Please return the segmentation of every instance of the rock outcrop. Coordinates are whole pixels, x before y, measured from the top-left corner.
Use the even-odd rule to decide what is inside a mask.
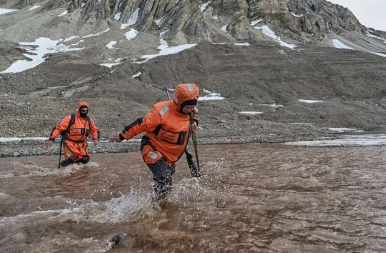
[[[250,26],[251,21],[258,19],[276,28],[279,33],[302,43],[316,42],[323,39],[331,32],[339,34],[346,32],[364,33],[366,29],[353,14],[350,10],[339,5],[333,4],[325,0],[233,0],[229,1],[219,0],[208,1],[158,0],[135,1],[119,0],[92,0],[84,2],[80,0],[72,0],[68,7],[68,11],[72,12],[81,9],[82,19],[87,20],[93,17],[100,22],[107,19],[115,20],[121,23],[127,23],[133,15],[138,15],[138,20],[135,25],[136,29],[146,32],[157,30],[168,30],[169,39],[177,38],[177,41],[215,41],[219,38],[238,39],[253,39],[257,37],[257,31]],[[227,24],[228,37],[219,29]]]
[[[28,0],[10,1],[7,5],[22,8],[34,4],[43,6],[37,11],[43,18],[31,17],[23,17],[20,21],[19,32],[11,36],[5,27],[3,37],[7,40],[17,42],[21,36],[28,38],[30,33],[40,31],[31,27],[34,22],[45,28],[45,32],[59,39],[58,29],[67,33],[62,36],[69,34],[87,35],[87,33],[99,31],[108,27],[130,26],[138,31],[148,33],[156,33],[166,32],[163,37],[172,44],[205,42],[256,41],[270,40],[256,26],[256,22],[260,21],[258,26],[266,25],[276,33],[276,35],[289,42],[299,44],[312,44],[328,46],[327,39],[342,36],[349,40],[356,34],[360,36],[366,35],[368,29],[360,23],[350,10],[339,5],[331,3],[325,0],[208,0],[90,0],[51,0],[43,2]],[[64,10],[69,12],[65,15],[61,16]],[[17,23],[17,19],[12,21]],[[380,33],[381,37],[386,37]],[[364,41],[362,47],[366,45]],[[27,22],[27,18],[31,20]]]

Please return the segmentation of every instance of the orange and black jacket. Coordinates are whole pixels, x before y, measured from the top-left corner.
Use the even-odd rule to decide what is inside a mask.
[[[86,102],[78,102],[78,109],[75,115],[74,119],[73,124],[70,124],[72,115],[67,115],[53,130],[50,135],[49,139],[53,141],[61,134],[66,138],[63,140],[67,140],[79,143],[86,141],[89,135],[91,135],[92,139],[96,139],[99,140],[100,136],[99,130],[96,126],[94,120],[88,117],[82,118],[79,113],[80,107],[85,106],[89,109],[89,104]]]
[[[130,139],[139,134],[145,132],[144,138],[148,138],[152,146],[154,146],[166,159],[170,163],[176,162],[182,155],[188,143],[190,128],[189,115],[180,112],[180,105],[184,102],[190,100],[198,100],[199,94],[199,88],[194,84],[179,84],[175,90],[175,98],[167,101],[160,102],[155,104],[150,111],[144,118],[140,118],[125,128],[120,136],[121,140],[126,139]]]

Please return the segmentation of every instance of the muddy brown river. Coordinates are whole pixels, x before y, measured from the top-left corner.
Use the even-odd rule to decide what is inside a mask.
[[[150,172],[142,161],[139,152],[120,154],[93,154],[91,161],[86,167],[77,165],[61,169],[57,168],[58,156],[41,156],[0,159],[0,253],[23,252],[134,252],[209,252],[302,252],[319,253],[346,252],[386,252],[386,147],[300,147],[266,144],[246,144],[242,145],[211,145],[199,147],[200,159],[203,175],[202,179],[191,178],[185,159],[177,163],[177,169],[173,179],[174,187],[163,209],[150,203],[152,179]],[[121,239],[116,247],[111,240],[116,234]]]

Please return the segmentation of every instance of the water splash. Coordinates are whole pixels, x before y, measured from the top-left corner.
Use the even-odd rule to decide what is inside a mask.
[[[21,178],[38,177],[42,177],[50,175],[69,175],[86,167],[98,168],[99,167],[98,163],[92,162],[88,163],[87,165],[83,164],[73,164],[65,167],[59,168],[49,168],[43,167],[33,164],[24,164],[20,162],[12,162],[12,172],[0,173],[0,178],[14,178],[16,177]]]
[[[150,194],[134,188],[131,188],[130,193],[126,194],[122,194],[121,197],[111,199],[107,201],[101,202],[93,202],[83,207],[83,210],[81,220],[85,221],[89,221],[103,223],[117,223],[126,222],[136,218],[136,215],[150,215],[153,211],[150,201]]]

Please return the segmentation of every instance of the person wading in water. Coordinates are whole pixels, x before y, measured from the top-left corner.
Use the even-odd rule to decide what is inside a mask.
[[[194,84],[178,84],[175,89],[174,98],[166,101],[156,103],[144,118],[139,118],[129,125],[125,127],[122,133],[114,135],[110,140],[112,142],[120,142],[125,139],[130,139],[139,134],[145,132],[141,142],[141,151],[143,159],[153,174],[154,185],[153,189],[155,194],[154,201],[164,200],[172,185],[172,177],[175,171],[175,164],[183,154],[187,146],[190,134],[190,130],[195,131],[198,125],[196,109],[195,109],[199,96],[199,88]],[[194,123],[190,126],[190,115],[192,111],[194,116]]]
[[[79,102],[76,114],[68,115],[53,129],[51,133],[49,138],[46,143],[46,148],[49,148],[54,140],[60,135],[62,135],[64,160],[60,162],[60,166],[66,166],[75,163],[88,163],[90,159],[90,155],[88,153],[88,148],[87,139],[90,134],[92,138],[94,145],[98,144],[100,138],[100,134],[99,130],[96,126],[94,120],[87,116],[89,109],[89,103],[85,102]]]

